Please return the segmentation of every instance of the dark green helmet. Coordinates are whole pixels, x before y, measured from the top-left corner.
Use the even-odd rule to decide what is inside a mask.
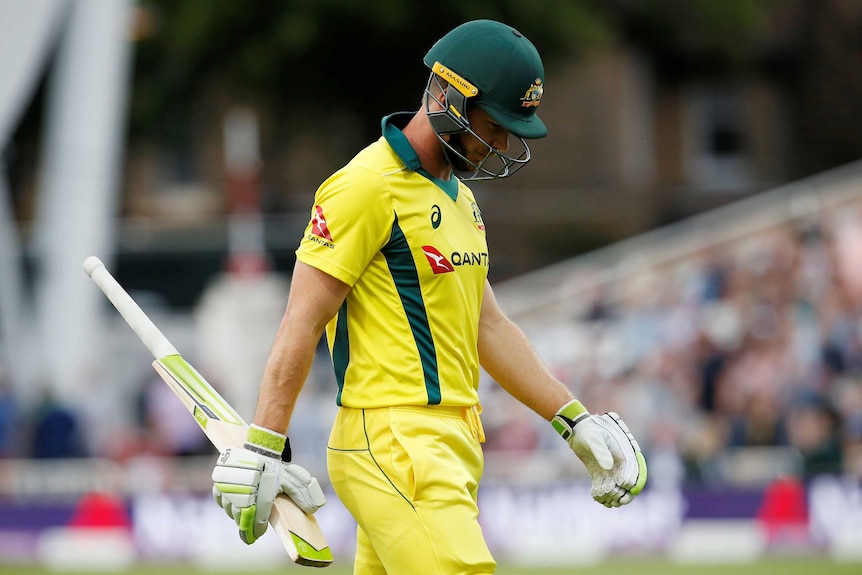
[[[544,68],[536,47],[517,30],[507,25],[491,20],[474,20],[458,26],[437,41],[426,54],[424,62],[432,72],[429,85],[438,78],[447,82],[445,111],[429,112],[432,126],[439,136],[472,131],[466,117],[467,105],[477,104],[506,130],[519,138],[525,151],[515,158],[494,152],[504,164],[503,169],[490,171],[477,167],[486,177],[506,177],[529,160],[529,149],[523,140],[545,137],[548,129],[536,113],[544,90]],[[484,176],[475,174],[471,179],[479,179]]]
[[[452,72],[478,90],[478,94],[468,96],[468,100],[479,105],[512,134],[529,139],[545,137],[547,128],[536,113],[543,92],[544,68],[537,49],[530,41],[514,28],[493,20],[476,20],[458,26],[435,43],[424,58],[424,64],[448,81],[453,79],[446,76]],[[434,69],[435,62],[441,64],[445,69]]]

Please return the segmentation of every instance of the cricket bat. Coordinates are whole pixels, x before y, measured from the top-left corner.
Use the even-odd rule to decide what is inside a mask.
[[[228,403],[181,355],[125,290],[108,271],[98,257],[90,256],[83,263],[84,270],[104,293],[155,358],[152,365],[198,423],[209,440],[220,451],[229,448],[243,448],[248,425]],[[287,495],[281,494],[276,499],[269,522],[293,561],[297,564],[314,567],[326,567],[332,563],[333,557],[315,517],[305,514]]]

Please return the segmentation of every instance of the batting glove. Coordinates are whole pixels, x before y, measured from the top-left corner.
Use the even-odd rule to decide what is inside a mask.
[[[560,409],[551,422],[556,431],[568,442],[570,447],[584,464],[592,479],[591,495],[598,502],[609,508],[628,504],[642,491],[647,479],[647,468],[645,459],[637,442],[622,419],[614,412],[592,416],[578,400],[572,400]]]
[[[290,463],[290,451],[286,436],[271,431],[257,426],[251,426],[243,449],[228,448],[221,453],[212,474],[214,499],[237,524],[240,537],[246,544],[251,544],[261,537],[268,527],[268,521],[276,496],[285,492],[306,514],[312,514],[327,502],[317,480],[304,467]]]

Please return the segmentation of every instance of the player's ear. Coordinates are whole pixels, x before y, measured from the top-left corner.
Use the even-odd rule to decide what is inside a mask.
[[[440,88],[441,88],[439,92],[435,94],[435,98],[442,108],[445,108],[446,98],[446,92],[449,86],[448,82],[440,81]]]
[[[434,101],[441,109],[445,109],[446,95],[446,91],[449,85],[449,83],[436,75],[433,75],[431,80],[429,81],[425,96],[427,98]]]

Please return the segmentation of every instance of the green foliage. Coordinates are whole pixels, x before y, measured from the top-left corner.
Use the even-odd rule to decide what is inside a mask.
[[[258,103],[282,116],[286,127],[292,118],[309,117],[308,110],[322,111],[344,109],[358,111],[376,133],[379,117],[389,112],[413,107],[419,100],[427,73],[421,62],[425,52],[438,37],[461,22],[476,18],[500,19],[520,29],[535,42],[547,60],[579,53],[608,36],[606,23],[585,0],[547,0],[541,3],[510,0],[415,2],[408,0],[254,0],[230,0],[204,1],[147,0],[141,4],[155,18],[153,33],[137,43],[131,129],[133,137],[145,137],[190,115],[205,96],[215,89],[227,97]]]
[[[134,92],[131,104],[131,135],[133,140],[153,138],[182,144],[179,129],[196,120],[208,122],[202,103],[215,99],[244,101],[268,110],[282,132],[320,129],[326,118],[348,114],[362,122],[363,140],[378,134],[380,117],[391,112],[416,107],[427,73],[420,60],[438,37],[459,23],[474,18],[495,18],[517,27],[537,45],[548,68],[570,62],[592,48],[615,38],[627,38],[657,56],[666,72],[704,64],[728,67],[751,61],[772,4],[770,0],[533,0],[439,0],[433,3],[410,0],[166,0],[141,0],[141,8],[155,23],[150,34],[140,39],[135,50]]]
[[[622,31],[631,40],[653,54],[663,65],[659,70],[670,76],[708,71],[720,73],[737,72],[753,63],[759,56],[769,29],[770,16],[778,4],[773,0],[650,0],[631,3],[623,12]]]

